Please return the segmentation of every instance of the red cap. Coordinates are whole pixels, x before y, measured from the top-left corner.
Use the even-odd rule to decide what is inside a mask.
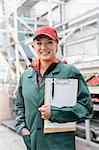
[[[58,36],[57,31],[52,27],[48,26],[44,26],[39,28],[35,31],[33,39],[34,40],[40,35],[46,35],[52,39],[56,41],[57,41],[58,44]]]

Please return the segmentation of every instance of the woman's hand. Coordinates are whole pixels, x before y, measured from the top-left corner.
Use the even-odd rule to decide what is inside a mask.
[[[41,115],[42,119],[49,119],[51,115],[51,113],[50,106],[46,104],[44,105],[43,105],[37,109],[41,112]]]
[[[23,136],[30,135],[30,131],[26,128],[23,128],[21,132],[22,137]]]

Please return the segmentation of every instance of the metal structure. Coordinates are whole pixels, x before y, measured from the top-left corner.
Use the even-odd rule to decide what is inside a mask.
[[[36,53],[33,51],[32,42],[32,37],[28,37],[29,34],[33,34],[35,29],[40,26],[48,24],[55,27],[59,32],[59,44],[62,49],[60,57],[66,57],[67,61],[71,60],[72,59],[71,63],[74,63],[75,66],[79,68],[84,75],[86,75],[90,73],[99,73],[99,8],[94,9],[84,14],[69,21],[65,20],[65,4],[70,0],[53,0],[55,1],[50,0],[46,0],[44,1],[48,2],[49,7],[49,10],[37,18],[27,18],[27,21],[22,18],[28,9],[29,10],[39,2],[41,0],[21,0],[15,8],[14,8],[9,12],[7,12],[6,0],[3,2],[4,14],[0,22],[0,31],[4,38],[6,37],[6,42],[2,46],[0,49],[0,58],[8,67],[8,73],[10,78],[12,77],[17,78],[17,83],[18,83],[20,75],[24,70],[27,65],[28,67]],[[94,57],[89,55],[85,54],[85,43],[87,43],[88,42],[96,42],[97,44],[97,48]],[[86,132],[86,140],[90,146],[92,144],[99,148],[99,145],[92,142],[91,143],[90,128],[90,122],[86,119],[84,129]],[[60,15],[60,21],[61,22],[56,25],[53,24],[52,15],[56,9],[59,9]],[[78,55],[76,51],[72,53],[70,49],[71,47],[73,50],[73,46],[77,48],[77,45],[80,45],[80,53],[79,51]],[[92,33],[88,34],[85,34],[87,28],[87,31],[92,28],[96,29]],[[43,19],[46,15],[48,19],[46,22],[42,22],[42,17]],[[95,104],[94,109],[99,111],[99,105],[98,108]],[[55,7],[52,7],[52,3],[56,3]],[[12,50],[14,53],[13,57],[11,57]],[[74,57],[69,57],[71,56],[71,53]],[[14,65],[14,71],[13,69],[12,65],[13,67]],[[75,55],[73,54],[76,53]],[[93,66],[92,64],[93,61]],[[99,90],[98,93],[99,95]]]

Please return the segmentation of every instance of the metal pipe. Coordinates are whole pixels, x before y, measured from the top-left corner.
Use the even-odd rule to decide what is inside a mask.
[[[14,21],[15,35],[15,47],[16,61],[16,73],[17,81],[17,85],[18,87],[19,77],[20,79],[19,68],[19,52],[18,48],[19,50],[18,45],[18,35],[17,28],[18,30],[17,19],[17,13],[15,9],[14,16]]]
[[[50,26],[54,25],[52,23],[52,0],[48,0],[48,7],[49,5],[48,9],[49,7],[48,12],[48,16],[49,26]]]
[[[8,11],[7,7],[6,0],[4,0],[4,5],[5,17],[6,29],[7,43],[9,46],[10,44],[10,40],[9,27],[9,20]],[[8,66],[8,77],[7,77],[10,84],[11,77],[10,72],[11,74],[11,62],[10,58],[11,56],[10,47],[7,48],[8,61],[9,65]]]

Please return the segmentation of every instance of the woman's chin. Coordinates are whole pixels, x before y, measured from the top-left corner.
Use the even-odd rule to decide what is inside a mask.
[[[44,57],[44,56],[39,59],[44,60],[46,61],[51,60],[51,57]]]

